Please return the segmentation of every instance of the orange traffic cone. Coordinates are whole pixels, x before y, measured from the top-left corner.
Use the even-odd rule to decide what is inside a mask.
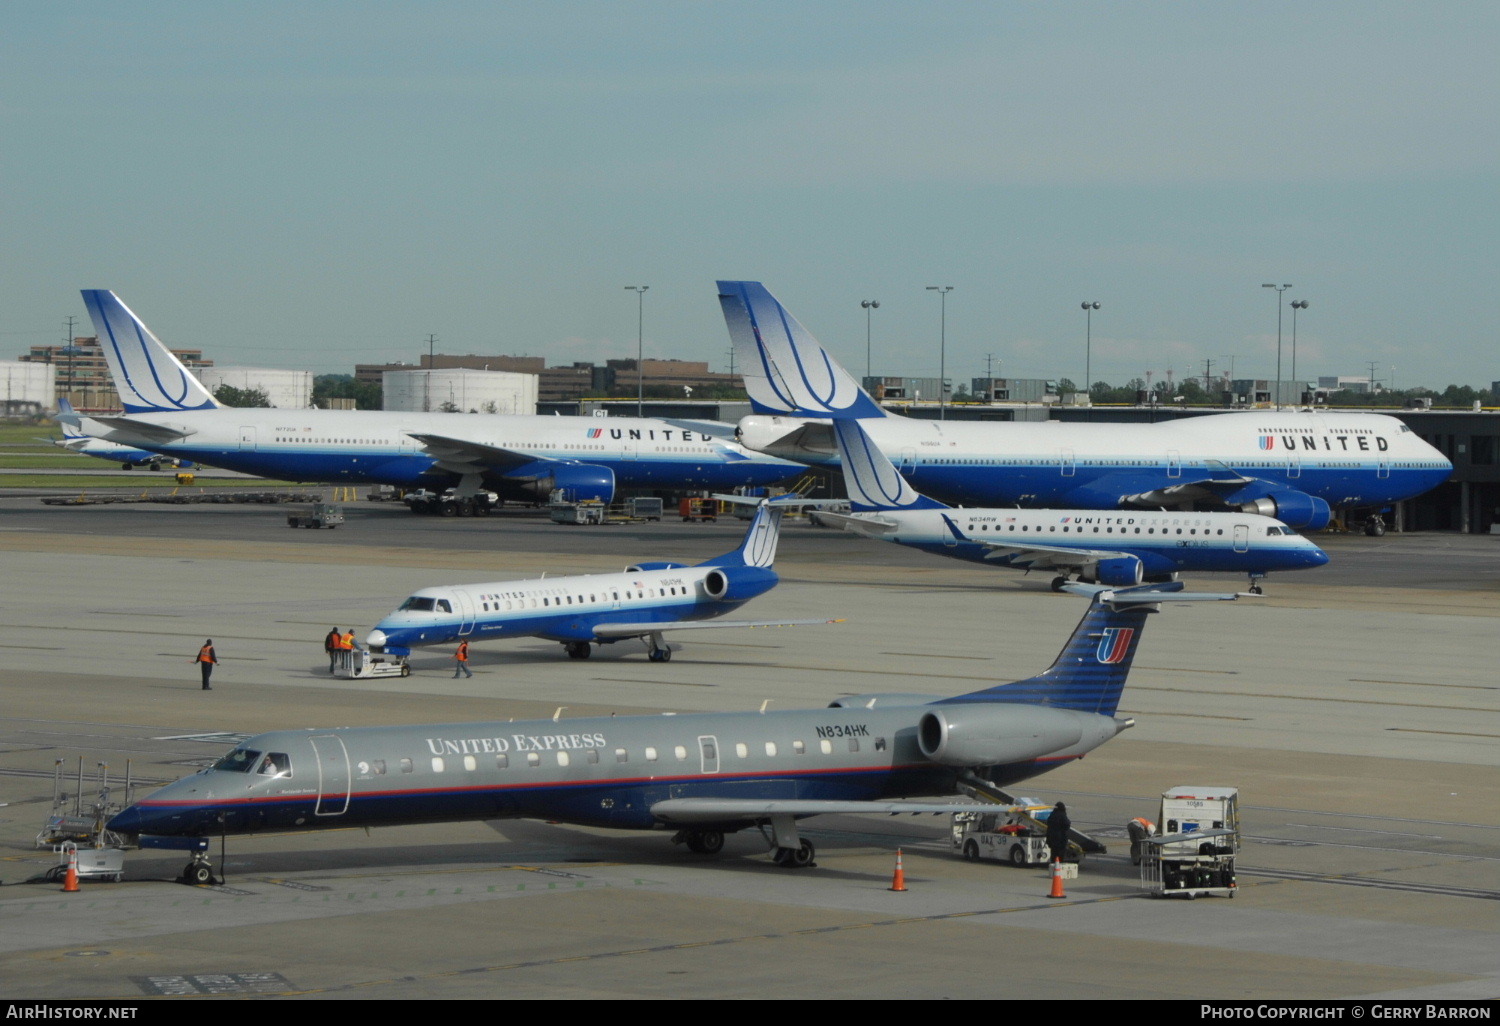
[[[1054,859],[1052,866],[1051,888],[1048,897],[1053,899],[1066,898],[1063,881],[1062,868],[1062,859]]]
[[[78,882],[79,878],[77,868],[76,850],[71,850],[67,869],[65,873],[62,891],[68,893],[80,891]]]
[[[898,848],[892,885],[889,890],[895,892],[905,892],[907,889],[905,882],[901,850]]]

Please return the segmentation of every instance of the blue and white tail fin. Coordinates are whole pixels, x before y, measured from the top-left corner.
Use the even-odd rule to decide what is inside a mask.
[[[857,420],[836,418],[833,423],[837,448],[852,512],[896,510],[944,509],[949,507],[916,491],[900,474],[895,467],[869,437]]]
[[[58,412],[51,418],[59,424],[65,441],[90,437],[83,432],[80,427],[82,418],[72,406],[70,399],[66,396],[58,397]]]
[[[887,415],[819,343],[758,281],[718,281],[720,301],[753,409],[758,413],[783,414],[816,418],[838,416],[873,418]]]
[[[951,703],[1000,702],[1049,706],[1114,716],[1138,646],[1147,616],[1159,610],[1158,603],[1176,601],[1233,600],[1234,594],[1178,594],[1183,586],[1180,581],[1123,588],[1108,588],[1101,586],[1071,586],[1067,589],[1093,595],[1089,607],[1051,667],[1034,677],[943,700]]]
[[[221,406],[211,394],[166,346],[109,290],[82,290],[82,294],[109,366],[126,413],[139,413],[211,409]]]
[[[779,531],[785,508],[762,501],[748,528],[740,547],[731,552],[704,562],[703,566],[723,566],[742,565],[752,567],[771,568],[774,563],[779,540]]]

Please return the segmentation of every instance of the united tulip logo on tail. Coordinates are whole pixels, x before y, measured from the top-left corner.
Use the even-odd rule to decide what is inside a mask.
[[[1122,661],[1129,650],[1136,628],[1105,628],[1095,656],[1101,664],[1116,664]]]

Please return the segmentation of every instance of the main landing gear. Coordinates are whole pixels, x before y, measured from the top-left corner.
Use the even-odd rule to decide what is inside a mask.
[[[1378,514],[1374,514],[1366,519],[1364,526],[1364,532],[1367,536],[1374,537],[1381,537],[1385,535],[1386,531],[1386,526],[1383,517]]]
[[[584,660],[589,658],[592,651],[591,643],[584,641],[566,642],[564,646],[569,657],[576,660]]]
[[[665,643],[660,633],[655,633],[650,635],[645,639],[649,647],[648,659],[653,662],[665,662],[670,661],[672,653],[670,648]]]
[[[718,854],[722,849],[725,842],[725,836],[724,831],[710,829],[706,830],[687,830],[679,831],[672,839],[673,843],[684,843],[690,851],[700,854]]]

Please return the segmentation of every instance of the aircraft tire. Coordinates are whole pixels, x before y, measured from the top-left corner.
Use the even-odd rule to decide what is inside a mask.
[[[439,507],[440,515],[444,517],[453,517],[458,515],[459,511],[458,503],[453,500],[443,500]]]
[[[1067,583],[1068,578],[1064,576],[1058,576],[1053,579],[1051,583],[1051,589],[1055,592],[1062,592],[1063,586]]]
[[[410,665],[403,664],[401,669],[400,676],[403,677],[409,677],[411,673]]]
[[[698,831],[699,850],[706,854],[718,854],[722,849],[726,838],[722,831],[712,830]]]
[[[799,848],[792,851],[792,855],[787,864],[795,868],[805,868],[814,866],[815,848],[811,841],[803,839]]]
[[[587,642],[572,642],[567,644],[566,650],[569,657],[576,660],[581,660],[588,659],[591,654],[591,645]]]
[[[130,471],[134,469],[133,464],[126,462],[121,465],[122,470]]]
[[[182,876],[183,881],[191,885],[207,885],[213,882],[212,870],[208,865],[200,863],[190,863],[184,870]]]

